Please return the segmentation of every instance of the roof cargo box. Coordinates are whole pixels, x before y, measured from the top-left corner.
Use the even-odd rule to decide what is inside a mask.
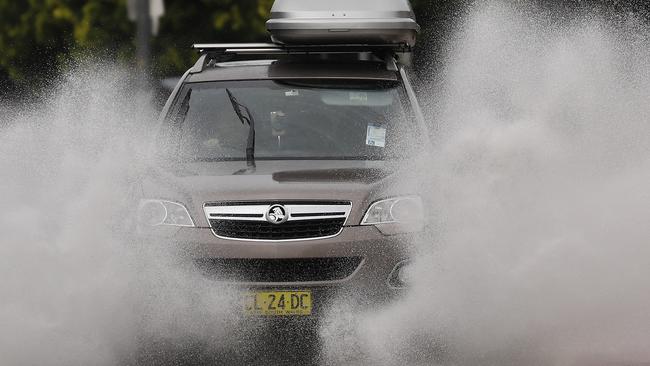
[[[404,44],[410,47],[415,46],[416,36],[420,29],[408,0],[276,0],[271,10],[271,18],[266,24],[274,42],[288,44]]]

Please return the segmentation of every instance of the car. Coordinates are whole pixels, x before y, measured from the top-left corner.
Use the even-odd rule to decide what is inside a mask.
[[[138,208],[138,232],[178,248],[193,269],[215,281],[241,290],[240,310],[243,315],[258,319],[319,319],[333,306],[344,302],[362,310],[382,306],[401,295],[408,284],[408,269],[414,237],[423,235],[425,207],[411,162],[429,145],[427,126],[404,66],[398,60],[412,51],[418,27],[407,1],[385,1],[391,9],[377,9],[375,2],[363,1],[347,12],[345,1],[329,2],[337,11],[320,4],[320,11],[307,11],[316,3],[277,0],[268,24],[274,43],[232,44],[196,44],[201,57],[181,78],[162,110],[149,174],[140,181],[141,199]]]

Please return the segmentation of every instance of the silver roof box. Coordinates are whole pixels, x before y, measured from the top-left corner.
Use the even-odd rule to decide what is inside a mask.
[[[274,42],[288,44],[403,44],[409,47],[415,46],[416,36],[420,29],[416,22],[414,13],[408,0],[276,0],[271,10],[271,16],[266,25]]]

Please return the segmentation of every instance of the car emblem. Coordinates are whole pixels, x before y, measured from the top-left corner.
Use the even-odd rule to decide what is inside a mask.
[[[265,217],[268,222],[272,224],[281,224],[287,221],[289,217],[285,207],[281,205],[272,205],[267,209]]]

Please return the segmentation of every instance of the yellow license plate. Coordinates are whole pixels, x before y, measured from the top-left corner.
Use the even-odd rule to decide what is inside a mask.
[[[303,316],[310,315],[312,311],[312,300],[311,291],[261,291],[248,293],[244,298],[244,312],[248,315],[277,316]]]

